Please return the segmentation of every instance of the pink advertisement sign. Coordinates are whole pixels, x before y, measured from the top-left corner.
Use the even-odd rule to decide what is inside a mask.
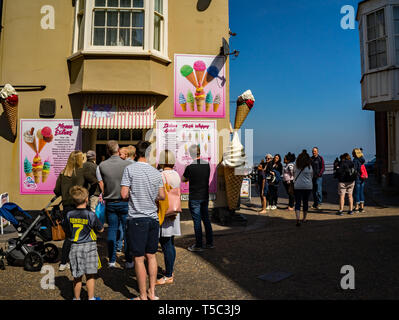
[[[188,152],[191,145],[199,145],[201,152],[201,158],[209,162],[211,171],[209,185],[209,194],[216,194],[217,190],[217,175],[216,170],[218,162],[217,135],[216,124],[216,120],[157,120],[156,138],[157,162],[159,164],[159,155],[162,150],[169,150],[174,152],[176,160],[175,170],[182,176],[186,167],[191,164],[193,160]],[[189,194],[189,183],[181,183],[181,194]]]
[[[221,56],[201,55],[175,54],[174,62],[175,66],[174,73],[175,77],[174,108],[174,117],[188,117],[192,118],[196,117],[205,118],[225,118],[225,106],[226,102],[225,95],[225,87],[226,83],[225,72],[225,57]]]
[[[64,169],[70,153],[75,150],[81,150],[81,139],[80,120],[62,119],[52,120],[33,119],[35,120],[22,119],[20,127],[21,128],[20,141],[20,194],[52,194],[59,174]]]

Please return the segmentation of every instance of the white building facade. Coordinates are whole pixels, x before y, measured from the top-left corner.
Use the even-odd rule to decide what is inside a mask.
[[[358,3],[357,19],[359,26],[359,31],[361,58],[361,75],[362,109],[375,111],[376,161],[376,173],[380,182],[399,186],[399,60],[399,0],[365,0]]]

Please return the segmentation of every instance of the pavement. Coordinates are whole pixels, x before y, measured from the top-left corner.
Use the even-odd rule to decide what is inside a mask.
[[[396,299],[399,295],[399,277],[396,269],[399,264],[398,250],[399,246],[399,192],[393,189],[381,189],[371,176],[366,186],[366,212],[361,214],[339,216],[335,214],[338,208],[337,183],[330,175],[324,178],[324,199],[321,211],[310,211],[307,223],[296,228],[294,212],[286,210],[288,201],[284,189],[280,188],[278,209],[259,215],[260,201],[254,187],[251,202],[242,202],[236,218],[226,222],[220,220],[216,212],[211,214],[216,248],[197,252],[190,252],[186,248],[194,242],[193,224],[189,212],[183,211],[181,218],[182,236],[174,238],[177,253],[174,284],[156,287],[156,293],[162,300],[220,300],[341,299]],[[10,299],[37,300],[59,300],[72,298],[72,277],[69,270],[59,272],[57,263],[51,264],[55,271],[55,288],[43,289],[40,284],[44,275],[39,272],[27,272],[20,266],[6,266],[6,270],[0,270],[0,282],[8,285],[0,285],[0,300]],[[125,300],[137,296],[138,290],[134,270],[125,270],[123,256],[118,257],[116,269],[107,268],[106,247],[106,232],[97,241],[103,268],[99,270],[95,293],[105,300]],[[355,268],[355,290],[343,290],[340,285],[343,274],[340,269],[347,264]],[[163,256],[160,249],[157,255],[160,275],[164,267]],[[13,233],[0,234],[0,246],[4,246],[6,241]],[[86,287],[82,288],[82,298],[87,298]],[[61,248],[63,242],[52,242]]]

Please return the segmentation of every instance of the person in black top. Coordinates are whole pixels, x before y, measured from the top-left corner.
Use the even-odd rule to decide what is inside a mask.
[[[96,171],[97,167],[96,160],[96,154],[94,150],[90,150],[86,153],[87,161],[83,165],[83,170],[85,181],[84,187],[89,191],[89,207],[91,211],[95,212],[96,207],[98,203],[99,197],[101,191],[99,186],[99,182],[96,176]]]
[[[339,209],[336,215],[342,215],[345,201],[345,195],[348,194],[349,205],[349,209],[348,214],[353,215],[353,192],[355,184],[355,181],[357,177],[357,172],[349,154],[346,153],[342,155],[341,154],[339,163],[336,163],[334,177],[338,179]]]
[[[208,213],[209,195],[209,189],[210,167],[208,162],[200,158],[200,148],[196,145],[192,145],[189,149],[190,154],[194,161],[190,165],[186,167],[182,179],[183,182],[189,182],[189,208],[193,219],[196,243],[189,247],[188,248],[189,251],[202,251],[202,229],[201,220],[204,224],[206,235],[206,244],[205,248],[214,248],[213,243],[213,232]]]
[[[269,192],[270,196],[270,200],[269,203],[271,210],[273,210],[277,209],[278,193],[278,183],[270,183],[268,187]],[[271,161],[270,176],[272,178],[276,178],[272,176],[276,176],[276,171],[280,174],[280,178],[281,177],[283,169],[281,161],[281,156],[277,153],[273,158],[272,163]],[[275,180],[276,179],[272,179],[271,181]]]

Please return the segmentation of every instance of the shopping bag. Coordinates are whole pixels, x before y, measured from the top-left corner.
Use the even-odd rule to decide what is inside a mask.
[[[105,204],[99,201],[96,207],[95,212],[96,216],[97,216],[102,224],[106,223],[105,222]]]

